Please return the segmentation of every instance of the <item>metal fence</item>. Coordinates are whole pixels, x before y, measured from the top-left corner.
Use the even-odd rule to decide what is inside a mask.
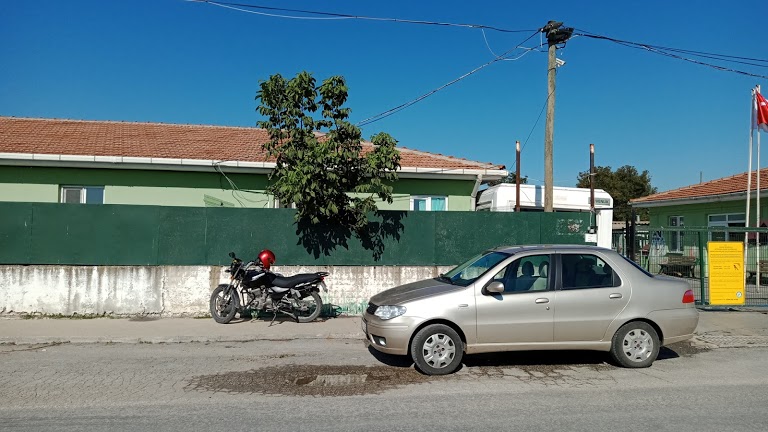
[[[704,306],[710,305],[708,256],[708,242],[713,241],[734,241],[743,242],[747,239],[744,261],[744,306],[768,306],[768,228],[720,227],[695,228],[642,227],[643,231],[632,232],[627,230],[615,231],[613,237],[613,249],[634,261],[651,273],[668,275],[686,281],[694,291],[697,304]],[[756,277],[760,271],[760,278]]]

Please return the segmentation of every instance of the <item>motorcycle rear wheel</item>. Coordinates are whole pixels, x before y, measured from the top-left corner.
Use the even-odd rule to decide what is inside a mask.
[[[318,292],[312,291],[310,294],[302,299],[298,299],[297,302],[301,308],[294,308],[294,313],[298,322],[303,323],[314,321],[321,313],[323,306],[322,300]]]
[[[239,302],[239,296],[234,288],[228,289],[228,293],[226,295],[224,290],[229,287],[226,285],[219,285],[213,292],[210,299],[210,312],[213,318],[217,323],[226,324],[232,320],[240,307]]]

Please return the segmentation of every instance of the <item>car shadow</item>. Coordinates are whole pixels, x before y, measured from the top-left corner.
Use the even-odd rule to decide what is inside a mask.
[[[403,368],[408,368],[412,367],[414,363],[410,356],[404,355],[394,355],[383,353],[377,350],[370,346],[370,342],[366,341],[366,345],[369,352],[375,358],[380,362],[388,366]]]
[[[489,353],[465,355],[459,370],[465,368],[484,367],[546,366],[556,366],[599,365],[606,364],[618,367],[607,352],[595,351],[562,350],[564,351],[522,351]],[[405,355],[401,356],[382,353],[371,347],[370,343],[366,341],[366,346],[370,354],[380,362],[388,366],[403,368],[413,367],[414,363],[410,357]],[[673,347],[662,347],[656,361],[662,361],[681,357]]]

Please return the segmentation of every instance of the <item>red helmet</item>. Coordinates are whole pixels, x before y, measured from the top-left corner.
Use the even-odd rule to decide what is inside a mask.
[[[264,269],[268,270],[272,264],[274,264],[276,260],[275,255],[272,251],[265,249],[259,253],[258,258],[262,265]]]

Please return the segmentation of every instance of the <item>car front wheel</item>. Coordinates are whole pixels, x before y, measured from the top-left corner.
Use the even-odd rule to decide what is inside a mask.
[[[452,328],[443,324],[433,324],[425,327],[416,334],[411,345],[411,355],[418,369],[428,375],[442,375],[449,374],[457,370],[461,363],[464,351],[463,343],[457,332]]]
[[[652,326],[644,322],[634,321],[623,325],[615,334],[612,341],[611,354],[612,358],[621,366],[629,368],[640,368],[649,367],[657,357],[660,349],[660,341],[657,333]]]

